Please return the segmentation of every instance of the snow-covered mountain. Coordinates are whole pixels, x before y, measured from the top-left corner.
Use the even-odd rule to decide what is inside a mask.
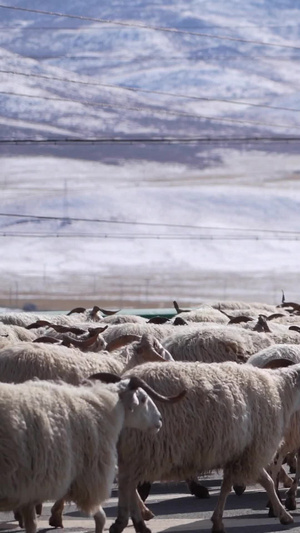
[[[0,5],[0,155],[1,217],[0,302],[14,304],[25,300],[103,300],[108,303],[167,306],[176,297],[192,305],[205,299],[228,298],[262,299],[272,302],[280,301],[281,288],[296,299],[298,288],[300,197],[299,185],[300,103],[300,4],[291,0],[248,1],[246,5],[238,0],[141,2],[102,1],[59,1],[17,0]]]

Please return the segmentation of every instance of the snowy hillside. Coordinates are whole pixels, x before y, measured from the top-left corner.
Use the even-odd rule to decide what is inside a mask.
[[[51,16],[48,2],[17,0],[0,5],[1,26],[0,39],[0,179],[1,195],[0,230],[1,247],[0,274],[0,305],[22,305],[24,301],[45,302],[50,299],[60,307],[74,300],[103,301],[112,305],[169,306],[174,298],[193,305],[204,300],[220,298],[259,299],[279,304],[282,289],[295,300],[298,295],[300,204],[300,95],[299,90],[300,60],[300,5],[295,1],[240,2],[236,0],[151,2],[89,1],[51,1]]]

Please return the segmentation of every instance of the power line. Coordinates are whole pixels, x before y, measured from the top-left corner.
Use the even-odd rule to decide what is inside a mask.
[[[5,91],[0,91],[1,94],[8,96],[27,97],[25,98],[40,99],[49,101],[66,102],[73,103],[86,106],[106,108],[109,109],[120,109],[128,111],[134,111],[152,113],[152,114],[161,113],[171,116],[204,120],[227,122],[235,123],[245,125],[280,128],[289,129],[300,129],[298,125],[279,124],[237,119],[225,117],[215,117],[188,113],[170,110],[162,108],[156,108],[141,106],[129,106],[117,104],[113,104],[78,100],[59,97],[52,97],[36,95],[31,95],[23,93],[16,93]]]
[[[89,233],[66,234],[54,233],[32,233],[10,232],[0,232],[0,237],[45,238],[89,238],[104,239],[127,240],[167,240],[176,241],[180,240],[189,241],[196,241],[200,240],[207,241],[274,241],[299,241],[300,237],[267,237],[243,235],[239,236],[234,236],[230,235],[226,236],[206,235],[184,235],[148,234],[141,235],[139,234],[111,234],[105,233],[101,234]]]
[[[134,61],[156,61],[157,59],[170,60],[201,61],[238,60],[259,60],[282,61],[296,62],[300,60],[300,57],[292,57],[260,55],[244,55],[239,54],[231,55],[227,54],[221,55],[213,55],[209,54],[203,55],[196,54],[192,57],[185,57],[181,55],[173,56],[160,56],[156,54],[150,56],[149,55],[134,56]],[[28,59],[51,60],[61,59],[76,60],[88,59],[89,61],[94,60],[99,60],[100,56],[102,61],[106,60],[101,56],[101,52],[97,51],[89,51],[89,52],[78,54],[73,54],[45,55],[41,54],[21,55],[22,59],[24,57]],[[128,56],[113,54],[113,60],[121,61],[125,58],[128,63]]]
[[[55,31],[75,31],[79,30],[88,31],[94,31],[100,28],[107,30],[114,30],[114,28],[93,25],[93,26],[35,26],[8,25],[4,26],[0,26],[0,30],[5,31],[15,30],[28,31],[42,31],[46,30]],[[290,22],[286,24],[246,24],[248,25],[242,24],[231,25],[225,24],[221,25],[215,24],[205,24],[205,29],[210,28],[217,28],[233,30],[240,29],[274,28],[290,28],[299,27],[300,24],[297,22]],[[188,25],[190,26],[182,26],[179,28],[173,28],[176,29],[184,30],[187,29],[203,29],[199,25],[195,26]],[[5,6],[8,8],[10,6]]]
[[[161,27],[137,23],[127,22],[117,20],[97,18],[92,17],[69,14],[58,12],[46,11],[14,6],[9,6],[0,4],[0,8],[26,12],[58,17],[62,17],[71,19],[82,20],[93,22],[98,22],[102,24],[110,24],[127,27],[132,27],[140,29],[148,29],[153,31],[157,31],[187,35],[190,35],[208,38],[237,42],[241,42],[266,46],[285,48],[297,50],[300,50],[300,46],[296,46],[284,44],[272,43],[261,41],[244,39],[225,36],[214,35],[201,32],[191,32],[191,31],[165,27]]]
[[[300,231],[296,230],[279,230],[275,229],[271,230],[267,229],[226,227],[210,226],[202,226],[182,224],[166,223],[145,222],[135,221],[129,221],[105,219],[91,218],[67,217],[68,222],[84,222],[118,224],[124,225],[143,226],[161,227],[161,226],[173,228],[192,229],[202,230],[209,231],[207,230],[230,231],[257,232],[270,233],[278,233],[285,234],[300,235]],[[67,219],[63,216],[29,215],[14,213],[4,213],[0,212],[0,217],[12,217],[30,219],[63,221]]]
[[[102,138],[71,138],[33,139],[20,139],[16,138],[4,139],[0,139],[0,145],[17,145],[35,144],[39,145],[46,144],[60,145],[67,144],[80,144],[84,145],[97,144],[120,144],[124,145],[147,144],[167,144],[171,145],[176,144],[190,144],[197,143],[208,144],[213,143],[217,144],[244,143],[287,143],[294,142],[298,143],[300,140],[300,136],[256,136],[234,137],[227,136],[225,137],[195,137],[167,137],[127,138],[108,137]]]
[[[261,104],[249,102],[243,102],[236,100],[221,98],[214,98],[191,95],[155,90],[150,90],[137,87],[117,85],[92,81],[78,80],[61,77],[44,75],[31,73],[27,73],[16,71],[0,69],[0,73],[17,75],[31,78],[35,78],[49,80],[60,81],[77,84],[95,86],[138,93],[152,94],[162,96],[169,96],[177,98],[183,98],[189,100],[226,103],[243,106],[255,107],[278,110],[290,111],[299,113],[300,109],[280,106],[274,106],[267,104]]]

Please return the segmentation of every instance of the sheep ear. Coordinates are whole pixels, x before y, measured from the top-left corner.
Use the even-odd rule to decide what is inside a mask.
[[[140,402],[138,397],[137,390],[133,390],[129,388],[129,380],[122,380],[123,390],[119,390],[119,395],[126,409],[132,412],[133,412],[135,407],[139,405]]]

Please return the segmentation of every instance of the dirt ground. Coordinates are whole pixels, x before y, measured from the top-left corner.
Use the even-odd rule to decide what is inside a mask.
[[[143,275],[113,276],[100,279],[95,283],[80,279],[74,280],[66,279],[59,282],[52,280],[48,280],[46,285],[42,284],[40,279],[32,279],[29,285],[27,280],[19,279],[17,283],[10,285],[4,279],[0,280],[0,306],[27,310],[50,311],[67,311],[77,306],[88,307],[95,305],[108,310],[125,309],[157,309],[174,308],[172,301],[176,300],[181,307],[196,307],[203,302],[208,303],[225,300],[232,300],[264,302],[276,305],[281,304],[282,289],[289,300],[298,301],[298,275],[279,275],[273,276],[245,274],[217,273],[202,272],[187,275],[183,274],[174,276],[165,274]]]

